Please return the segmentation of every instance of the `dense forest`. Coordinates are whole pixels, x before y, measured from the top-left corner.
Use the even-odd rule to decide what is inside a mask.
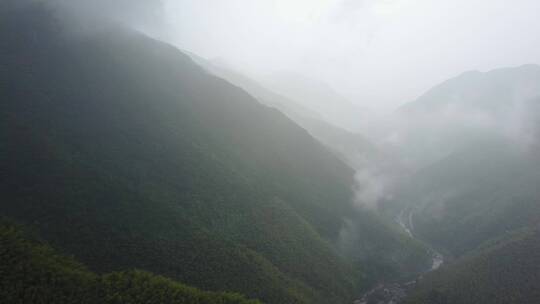
[[[407,303],[414,304],[428,303],[433,304],[470,304],[529,303],[538,303],[540,299],[540,291],[538,287],[540,275],[540,232],[537,228],[521,230],[517,232],[509,233],[505,236],[495,240],[491,240],[452,264],[426,276],[421,281],[418,287],[410,298]]]
[[[410,178],[402,183],[398,195],[400,202],[413,208],[414,226],[417,235],[451,256],[459,256],[472,250],[487,240],[499,237],[506,232],[532,226],[540,221],[540,207],[538,203],[540,178],[540,162],[538,140],[540,125],[540,67],[535,65],[526,65],[514,68],[505,68],[483,73],[476,72],[464,73],[435,87],[416,100],[400,108],[400,115],[417,124],[404,131],[410,142],[410,148],[400,152],[414,159],[431,160],[414,172]],[[431,123],[429,128],[422,127],[426,119],[435,120],[440,123]]]
[[[113,304],[117,303],[166,304],[256,304],[261,302],[247,299],[238,294],[205,292],[184,285],[161,276],[157,276],[147,272],[134,270],[130,271],[109,273],[101,275],[96,274],[90,271],[84,266],[71,258],[60,255],[49,246],[39,241],[23,228],[4,221],[0,225],[0,258],[2,262],[0,266],[0,298],[3,303],[102,303]]]
[[[245,92],[223,80],[209,74],[175,48],[132,30],[111,25],[75,36],[61,19],[41,5],[16,5],[17,1],[4,1],[0,10],[0,55],[1,69],[0,140],[5,143],[0,150],[0,211],[3,216],[36,230],[41,237],[63,253],[71,255],[97,273],[142,269],[206,290],[238,292],[268,303],[347,303],[380,278],[413,275],[429,266],[429,256],[425,248],[370,211],[355,208],[352,204],[353,171],[329,150],[280,112],[261,104]]]
[[[174,1],[150,1],[98,0],[0,0],[0,303],[45,303],[312,304],[485,304],[540,303],[540,169],[540,66],[531,64],[482,72],[470,71],[444,81],[383,117],[347,97],[366,94],[364,87],[335,90],[333,84],[352,81],[329,73],[334,83],[286,70],[255,71],[246,66],[180,49],[190,31],[167,32],[168,20],[164,13]],[[152,24],[128,18],[129,13],[117,11],[125,6],[149,18],[145,10],[152,8],[162,21]],[[202,45],[207,38],[222,39],[208,32],[192,38]],[[332,69],[311,64],[309,71]],[[307,56],[297,64],[308,64]]]
[[[415,172],[410,179],[402,183],[398,193],[415,236],[427,242],[446,257],[445,265],[435,272],[425,275],[411,295],[409,303],[537,303],[540,299],[536,287],[540,272],[538,266],[540,209],[538,184],[540,183],[538,134],[540,118],[538,95],[540,91],[540,66],[525,65],[520,67],[500,69],[484,73],[474,72],[465,73],[436,86],[414,102],[402,107],[400,115],[417,118],[428,115],[443,121],[449,110],[454,108],[456,118],[437,124],[428,130],[413,128],[408,132],[412,142],[436,140],[440,144],[428,154],[433,160]],[[419,151],[410,150],[411,155]],[[484,121],[479,123],[479,115]]]

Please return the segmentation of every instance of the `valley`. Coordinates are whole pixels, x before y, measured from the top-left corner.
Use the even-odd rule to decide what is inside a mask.
[[[465,72],[435,83],[409,101],[404,96],[398,107],[382,114],[359,104],[375,92],[388,96],[402,92],[413,77],[379,69],[367,78],[392,74],[392,81],[368,87],[365,80],[348,77],[358,66],[331,72],[343,60],[357,63],[357,49],[321,59],[334,48],[320,47],[315,58],[301,51],[286,61],[286,69],[278,69],[272,55],[287,56],[288,49],[319,44],[319,38],[291,39],[283,49],[268,47],[268,41],[286,35],[277,31],[263,39],[247,40],[259,18],[242,25],[243,33],[226,44],[241,40],[245,44],[227,53],[238,60],[207,56],[213,51],[202,46],[228,36],[228,26],[196,32],[189,26],[171,30],[176,24],[191,23],[195,28],[207,22],[222,22],[231,11],[198,9],[216,15],[192,18],[201,12],[186,10],[183,18],[172,18],[191,2],[98,0],[90,5],[83,0],[2,0],[0,8],[0,303],[141,304],[502,304],[540,303],[540,104],[540,65],[534,64]],[[328,45],[350,46],[329,42],[340,37],[329,28],[347,26],[326,15]],[[280,13],[280,28],[322,17],[313,11],[305,21],[284,22],[288,15]],[[232,9],[235,21],[261,12]],[[379,7],[375,11],[388,17],[402,11]],[[251,60],[269,57],[258,63],[272,67],[258,71]],[[249,50],[266,44],[265,56]],[[313,28],[304,26],[293,34],[303,35]],[[278,5],[264,12],[275,15]],[[213,4],[229,8],[232,2]]]
[[[354,301],[353,304],[370,304],[374,303],[379,304],[397,304],[404,303],[409,293],[416,287],[418,282],[427,274],[440,268],[444,263],[444,256],[440,253],[430,247],[428,250],[431,256],[432,262],[431,267],[419,274],[416,278],[399,282],[381,282],[360,297],[360,299]],[[396,222],[410,238],[415,238],[414,231],[412,208],[408,208],[401,211],[398,216],[395,217]],[[417,241],[422,242],[422,240]]]

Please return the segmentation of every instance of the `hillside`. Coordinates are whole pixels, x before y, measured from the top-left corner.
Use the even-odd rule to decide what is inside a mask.
[[[444,304],[448,303],[457,304],[480,304],[487,303],[491,304],[530,303],[538,303],[540,299],[540,292],[537,287],[540,279],[540,233],[538,229],[532,229],[509,234],[502,238],[488,243],[473,252],[455,263],[428,275],[421,281],[419,287],[406,303],[413,304]]]
[[[358,170],[366,166],[371,162],[381,162],[385,160],[381,152],[366,138],[358,132],[352,132],[336,125],[332,124],[333,119],[326,118],[322,113],[328,113],[310,105],[309,100],[297,101],[291,97],[286,97],[285,95],[277,93],[269,89],[257,81],[225,65],[214,62],[200,57],[195,54],[188,53],[193,60],[204,68],[209,72],[224,79],[241,88],[253,96],[261,103],[273,108],[277,109],[306,130],[319,141],[324,144],[340,158],[350,166]],[[350,116],[356,115],[357,124],[362,122],[362,117],[359,112],[353,112],[349,111]],[[326,102],[328,106],[333,107],[335,99],[341,99],[341,97],[330,97]],[[297,98],[308,98],[293,94]],[[326,96],[338,93],[327,93]]]
[[[115,303],[152,304],[188,304],[192,303],[203,304],[256,304],[261,302],[246,299],[242,296],[237,294],[204,292],[178,283],[163,277],[140,271],[132,271],[109,273],[101,276],[91,272],[82,265],[72,259],[59,255],[49,246],[29,237],[28,233],[23,232],[21,228],[14,225],[1,222],[0,227],[0,258],[2,262],[0,266],[0,299],[5,303],[90,303],[98,303],[111,304]]]
[[[419,171],[399,191],[401,202],[411,207],[415,234],[449,254],[458,256],[473,249],[486,240],[500,236],[506,232],[532,225],[540,221],[540,205],[538,201],[540,194],[537,186],[540,182],[538,150],[524,151],[515,145],[499,140],[481,141],[476,145],[454,153],[448,157]]]
[[[540,96],[540,65],[525,65],[517,67],[498,69],[486,72],[467,72],[446,81],[432,88],[415,100],[400,107],[393,115],[391,132],[385,138],[390,139],[388,147],[413,167],[418,168],[424,167],[441,160],[451,154],[469,146],[474,146],[479,141],[495,137],[503,137],[526,149],[532,145],[538,145],[540,116],[540,104],[537,100]]]
[[[282,70],[267,75],[255,76],[264,86],[274,92],[293,100],[308,109],[318,114],[323,120],[350,132],[357,132],[365,126],[365,119],[369,113],[367,110],[355,105],[348,100],[326,83],[320,80],[311,78],[291,71]]]
[[[20,222],[35,226],[43,237],[62,250],[75,256],[92,269],[100,272],[138,268],[169,276],[204,289],[238,291],[269,302],[314,302],[316,298],[344,301],[357,287],[354,273],[333,249],[329,241],[336,239],[342,224],[342,218],[349,208],[351,171],[305,132],[277,111],[261,106],[245,93],[206,73],[176,49],[126,29],[115,29],[74,37],[62,33],[62,25],[52,20],[38,8],[2,17],[2,82],[1,139],[6,143],[1,152],[2,166],[1,213]]]
[[[396,219],[417,238],[428,244],[445,257],[442,269],[427,275],[412,292],[410,303],[436,304],[445,303],[534,303],[539,300],[531,283],[538,279],[537,259],[538,231],[534,229],[540,222],[540,206],[539,202],[540,166],[540,68],[534,64],[485,72],[468,72],[434,87],[415,101],[404,106],[395,113],[393,123],[386,139],[391,138],[383,148],[398,156],[407,169],[406,178],[400,179],[391,200],[383,204],[386,214]]]
[[[515,67],[501,68],[485,72],[473,71],[465,72],[434,87],[414,101],[404,105],[398,110],[402,112],[442,111],[451,107],[464,109],[465,108],[476,110],[486,111],[502,115],[504,111],[510,109],[515,104],[531,99],[540,95],[540,66],[532,64]]]
[[[540,206],[537,199],[540,195],[537,186],[540,182],[539,167],[540,119],[540,66],[526,65],[522,67],[499,69],[483,73],[477,72],[464,73],[435,87],[413,102],[399,109],[398,114],[401,129],[396,130],[400,141],[394,151],[410,168],[409,177],[401,182],[396,192],[395,206],[411,215],[412,229],[416,235],[451,256],[459,256],[475,248],[483,242],[500,236],[506,232],[529,226],[540,220]]]
[[[305,131],[277,110],[263,106],[247,93],[208,73],[175,48],[128,29],[105,25],[98,30],[74,34],[64,22],[39,5],[19,8],[7,0],[0,9],[0,140],[5,143],[0,150],[0,214],[30,227],[61,252],[72,255],[97,273],[137,268],[156,273],[205,290],[238,292],[270,303],[347,303],[379,275],[378,267],[398,271],[413,259],[413,273],[426,263],[426,254],[420,246],[410,244],[376,218],[351,205],[353,171]],[[348,220],[368,228],[363,232],[365,245],[348,256],[339,251],[343,231]],[[373,263],[382,252],[389,257],[380,266]],[[388,243],[378,240],[372,230],[387,236]],[[394,251],[383,251],[390,246]]]

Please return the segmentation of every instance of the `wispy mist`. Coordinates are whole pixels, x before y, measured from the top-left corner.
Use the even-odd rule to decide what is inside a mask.
[[[377,0],[257,1],[232,0],[228,1],[205,0],[201,1],[185,1],[165,1],[165,11],[169,28],[167,39],[182,47],[209,58],[222,58],[238,68],[263,72],[287,69],[327,82],[353,102],[372,108],[391,108],[412,100],[434,85],[466,70],[487,70],[503,66],[513,66],[525,63],[540,63],[540,28],[537,13],[540,9],[540,2],[532,0],[507,1],[465,0],[444,2],[438,1]]]
[[[364,0],[359,1],[343,0],[290,1],[282,0],[255,1],[239,0],[224,1],[208,0],[135,0],[92,1],[76,0],[39,0],[72,12],[79,21],[86,19],[95,24],[108,20],[130,25],[209,59],[219,58],[237,69],[262,74],[284,69],[326,82],[353,103],[377,110],[388,110],[412,100],[434,85],[466,70],[487,70],[503,66],[514,66],[526,63],[540,63],[540,22],[537,17],[540,2],[532,0],[495,0],[452,1]]]

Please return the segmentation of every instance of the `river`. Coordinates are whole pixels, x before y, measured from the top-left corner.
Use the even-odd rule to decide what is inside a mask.
[[[415,287],[417,280],[421,278],[423,274],[438,269],[444,262],[444,256],[433,248],[429,248],[432,258],[432,264],[431,268],[419,276],[418,279],[406,282],[399,282],[379,284],[367,292],[363,294],[361,298],[355,301],[354,304],[369,304],[373,303],[382,304],[398,304],[403,302],[407,295],[408,291]],[[409,237],[417,239],[414,235],[413,214],[413,208],[405,208],[395,218],[396,223],[398,224]]]

